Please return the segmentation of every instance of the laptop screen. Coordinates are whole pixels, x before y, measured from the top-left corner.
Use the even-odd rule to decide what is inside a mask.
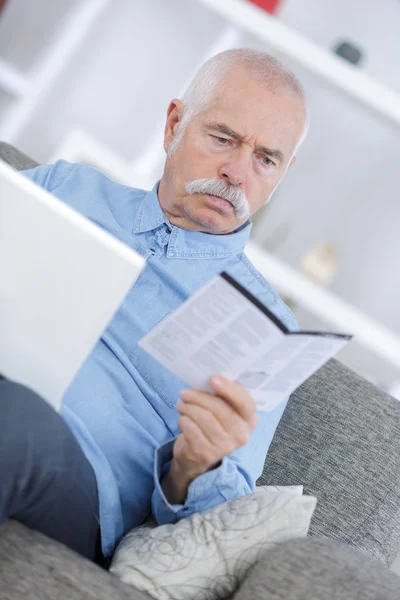
[[[4,163],[0,161],[0,373],[6,377],[27,385],[43,397],[57,409],[61,407],[62,396],[67,387],[110,321],[145,264],[143,257]]]

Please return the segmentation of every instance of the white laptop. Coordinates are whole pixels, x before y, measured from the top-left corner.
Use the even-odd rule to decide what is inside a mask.
[[[0,374],[28,386],[38,393],[59,410],[64,392],[115,313],[143,267],[144,259],[137,253],[7,165],[0,160]]]

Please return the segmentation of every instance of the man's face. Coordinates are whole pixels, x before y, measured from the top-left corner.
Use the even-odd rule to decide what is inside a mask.
[[[170,147],[177,134],[183,112],[183,105],[178,99],[170,103],[166,125],[164,145],[167,155],[164,172],[159,189],[160,204],[172,224],[187,229],[217,234],[225,234],[234,231],[262,206],[268,200],[293,159],[294,152],[304,127],[304,110],[302,101],[279,90],[273,92],[260,83],[249,78],[243,70],[235,70],[226,77],[216,96],[206,108],[190,120],[176,149],[168,156]],[[196,180],[213,180],[200,183]],[[230,196],[230,201],[222,198]]]

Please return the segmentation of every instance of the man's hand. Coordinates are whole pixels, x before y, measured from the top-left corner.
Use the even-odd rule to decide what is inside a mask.
[[[255,403],[246,390],[225,377],[217,376],[210,380],[211,386],[215,394],[188,389],[183,390],[176,408],[181,415],[178,421],[181,433],[176,440],[173,449],[173,459],[169,470],[163,479],[162,486],[165,494],[169,502],[179,504],[184,503],[190,482],[198,476],[219,465],[222,458],[247,443],[251,432],[256,426],[258,420]]]

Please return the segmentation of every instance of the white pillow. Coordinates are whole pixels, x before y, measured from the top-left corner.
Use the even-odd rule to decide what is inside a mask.
[[[149,524],[133,530],[122,541],[115,552],[110,570],[125,582],[145,591],[158,600],[205,600],[225,598],[233,594],[251,566],[274,544],[293,538],[306,537],[317,500],[311,496],[302,496],[302,486],[282,488],[260,485],[254,493],[219,505],[201,513],[197,513],[172,525],[157,526]]]

